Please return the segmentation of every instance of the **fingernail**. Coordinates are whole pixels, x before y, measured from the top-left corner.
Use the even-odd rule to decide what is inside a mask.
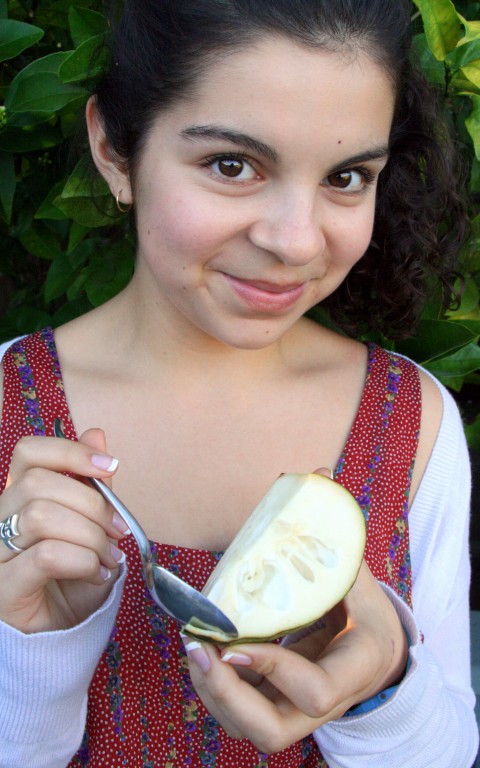
[[[246,654],[229,651],[221,656],[221,660],[235,665],[244,666],[248,666],[252,664],[253,660]]]
[[[103,566],[101,566],[100,569],[100,573],[104,581],[107,581],[111,576],[112,575],[110,570]]]
[[[115,511],[112,518],[112,523],[115,528],[123,535],[127,536],[132,532],[121,516]]]
[[[200,643],[196,641],[191,641],[184,644],[189,657],[201,670],[204,673],[208,672],[211,665],[209,657],[207,653]]]
[[[104,470],[109,472],[113,472],[117,468],[119,463],[119,460],[105,454],[95,454],[91,456],[91,462],[96,468]]]
[[[126,556],[124,552],[118,548],[113,544],[110,544],[110,549],[113,559],[119,564],[125,562],[126,558]]]

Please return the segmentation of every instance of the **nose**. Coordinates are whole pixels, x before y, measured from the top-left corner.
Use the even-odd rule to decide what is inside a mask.
[[[295,194],[281,195],[274,199],[270,198],[265,201],[249,231],[249,236],[252,243],[258,247],[273,254],[284,263],[293,266],[306,266],[323,252],[325,241],[317,199],[315,194],[309,194],[304,191],[300,191]]]

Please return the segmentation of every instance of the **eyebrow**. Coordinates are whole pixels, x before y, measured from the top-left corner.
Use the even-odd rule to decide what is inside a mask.
[[[344,159],[331,170],[332,174],[350,166],[365,162],[377,160],[385,160],[389,158],[390,152],[388,145],[380,145],[364,152],[359,153]]]
[[[267,144],[245,133],[224,127],[213,125],[189,126],[180,132],[180,136],[189,140],[222,140],[251,150],[274,162],[279,161],[279,155],[276,150]],[[332,169],[331,173],[337,172],[349,166],[368,161],[389,159],[389,145],[379,145],[344,159]]]
[[[278,153],[272,147],[257,139],[247,134],[235,130],[214,125],[205,125],[203,126],[191,126],[182,130],[179,135],[184,138],[193,140],[200,139],[205,139],[222,140],[253,151],[273,162],[277,162],[279,157]]]

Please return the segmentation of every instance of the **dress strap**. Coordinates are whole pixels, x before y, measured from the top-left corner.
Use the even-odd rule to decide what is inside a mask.
[[[14,447],[19,438],[26,435],[53,435],[53,422],[57,416],[69,424],[70,420],[52,328],[46,328],[38,332],[17,341],[8,349],[3,358],[4,380],[4,391],[0,437],[0,454],[1,460],[0,491],[4,488]]]
[[[368,373],[361,405],[335,474],[339,482],[350,490],[361,506],[367,523],[367,541],[365,558],[374,576],[394,589],[407,603],[411,604],[411,576],[408,527],[409,495],[419,436],[421,412],[421,386],[417,367],[405,358],[371,344],[369,348]]]

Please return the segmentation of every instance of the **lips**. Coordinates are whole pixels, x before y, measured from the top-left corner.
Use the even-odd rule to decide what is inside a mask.
[[[237,296],[238,296],[249,306],[258,310],[277,311],[282,311],[288,309],[295,304],[304,292],[306,283],[292,283],[283,285],[266,281],[251,280],[235,277],[224,273],[224,277]]]

